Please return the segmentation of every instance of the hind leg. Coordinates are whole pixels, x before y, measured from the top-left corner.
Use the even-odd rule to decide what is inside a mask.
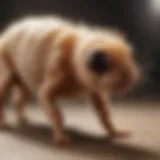
[[[13,81],[13,76],[10,70],[9,71],[9,67],[8,69],[5,63],[4,65],[4,62],[0,62],[0,128],[1,128],[5,127],[4,112],[4,108],[3,104],[5,99],[6,94],[11,85]]]
[[[13,86],[12,96],[12,100],[11,102],[15,110],[15,112],[18,124],[20,125],[24,125],[27,124],[27,119],[25,113],[24,107],[26,100],[27,102],[28,96],[28,90],[20,83],[15,83],[17,84]]]

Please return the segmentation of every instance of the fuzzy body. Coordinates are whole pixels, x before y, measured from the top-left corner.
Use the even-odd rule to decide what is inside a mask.
[[[44,108],[55,128],[57,139],[60,141],[65,141],[64,135],[62,131],[62,120],[58,109],[50,102],[59,98],[72,98],[84,95],[90,95],[89,96],[100,115],[102,122],[112,133],[116,133],[113,126],[109,120],[108,122],[109,117],[104,109],[105,100],[104,95],[113,92],[122,91],[132,87],[137,79],[138,71],[132,55],[132,50],[129,44],[124,37],[113,31],[109,30],[104,30],[97,28],[86,27],[86,26],[70,22],[63,19],[52,17],[28,17],[12,24],[1,34],[0,41],[0,76],[3,78],[0,78],[0,100],[2,102],[5,92],[14,85],[19,85],[19,92],[15,92],[15,103],[20,120],[24,119],[22,105],[26,97],[27,93],[32,92],[37,96]],[[91,55],[93,51],[98,49],[102,51],[109,61],[109,71],[101,75],[92,72],[87,66],[87,57]],[[0,105],[0,123],[3,119],[2,108]]]
[[[47,17],[42,18],[38,17],[34,17],[32,18],[28,18],[19,21],[9,27],[2,35],[0,40],[1,52],[1,56],[5,53],[12,67],[13,72],[20,81],[24,83],[29,90],[35,93],[37,92],[42,82],[45,75],[46,69],[50,59],[56,57],[58,53],[55,51],[57,48],[56,44],[64,37],[68,38],[65,42],[70,41],[70,37],[74,36],[74,44],[71,44],[73,48],[67,48],[63,55],[58,55],[64,57],[63,60],[62,69],[57,68],[57,70],[64,72],[66,75],[64,81],[63,89],[61,94],[66,96],[75,95],[76,92],[81,93],[86,92],[85,88],[91,86],[92,84],[94,88],[99,83],[103,83],[102,80],[95,80],[100,78],[90,73],[85,69],[81,69],[86,66],[79,59],[86,57],[77,54],[85,54],[87,55],[85,51],[91,46],[95,46],[100,47],[105,49],[107,45],[114,57],[115,56],[120,56],[114,60],[118,65],[118,58],[120,60],[126,57],[120,57],[121,56],[125,56],[124,53],[127,52],[123,46],[123,42],[119,41],[118,43],[118,35],[116,40],[115,35],[108,32],[93,30],[84,27],[79,25],[73,24],[62,19]],[[79,82],[83,82],[88,85],[83,88],[83,83],[79,84],[78,79],[83,80]],[[59,61],[52,64],[53,68],[57,63],[61,63],[59,59]],[[84,49],[83,53],[78,53],[78,51]],[[77,72],[79,72],[81,77],[78,77]],[[123,53],[118,52],[120,49]],[[126,53],[130,55],[128,47],[128,53]],[[105,47],[105,43],[109,43],[106,45]],[[78,70],[74,70],[75,67]],[[93,78],[88,78],[90,76]],[[116,46],[117,41],[118,45]],[[78,67],[74,66],[77,65]]]
[[[31,19],[27,19],[29,20],[23,20],[18,23],[15,23],[4,32],[0,41],[1,47],[1,55],[2,57],[5,53],[6,55],[9,60],[13,70],[14,74],[31,90],[35,92],[38,88],[41,82],[44,75],[45,70],[46,62],[49,57],[51,51],[53,47],[54,41],[57,37],[56,36],[57,31],[62,29],[62,24],[60,28],[59,29],[59,24],[56,25],[51,23],[48,24],[46,20],[45,23],[43,20],[39,21],[35,21]]]

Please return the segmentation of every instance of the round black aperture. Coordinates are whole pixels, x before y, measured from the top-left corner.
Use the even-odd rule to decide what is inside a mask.
[[[88,67],[93,71],[98,74],[101,74],[107,71],[109,67],[109,63],[106,55],[103,51],[95,51],[89,55],[87,62]]]

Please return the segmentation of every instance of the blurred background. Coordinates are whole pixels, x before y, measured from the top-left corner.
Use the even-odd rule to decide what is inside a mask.
[[[47,118],[40,109],[36,109],[35,104],[31,102],[28,106],[27,114],[32,125],[35,124],[37,125],[26,130],[10,130],[13,132],[0,132],[0,160],[29,160],[41,160],[43,159],[50,160],[54,159],[61,160],[65,159],[70,160],[121,160],[160,160],[160,128],[159,124],[160,120],[160,42],[160,0],[1,0],[0,9],[0,29],[1,31],[12,21],[27,15],[42,14],[54,14],[62,16],[75,21],[83,21],[89,24],[104,26],[117,27],[126,34],[128,38],[133,44],[135,48],[135,57],[140,67],[142,79],[131,92],[120,96],[114,96],[113,99],[123,101],[114,104],[112,108],[113,122],[119,129],[128,129],[134,132],[130,139],[119,141],[117,140],[112,143],[106,138],[106,133],[103,129],[92,111],[86,105],[70,103],[69,105],[65,103],[61,105],[65,114],[66,121],[69,131],[68,131],[75,143],[72,148],[64,150],[51,147],[51,130],[45,126],[48,122]],[[9,110],[8,119],[11,123],[15,122],[15,116],[12,111]]]
[[[76,21],[83,21],[90,24],[96,25],[116,27],[123,31],[128,37],[130,41],[134,44],[135,48],[135,56],[140,66],[142,73],[142,77],[141,83],[137,85],[135,89],[131,93],[121,97],[120,99],[127,99],[131,98],[142,99],[158,99],[160,95],[160,28],[160,0],[140,0],[142,1],[134,0],[123,0],[119,1],[115,0],[75,0],[25,0],[1,0],[0,11],[1,11],[0,18],[0,29],[2,29],[9,23],[13,20],[20,18],[26,15],[41,14],[54,14],[66,17],[72,19]]]

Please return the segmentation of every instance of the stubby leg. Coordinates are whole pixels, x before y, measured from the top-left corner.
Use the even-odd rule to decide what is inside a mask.
[[[63,119],[60,111],[55,101],[57,97],[56,96],[57,90],[59,86],[59,80],[56,81],[51,79],[47,79],[43,84],[40,89],[39,94],[39,100],[44,109],[44,110],[47,115],[52,126],[53,132],[54,132],[53,136],[54,142],[58,145],[64,145],[69,143],[69,139],[64,130],[63,123]]]
[[[106,102],[106,97],[101,94],[95,93],[94,93],[90,95],[91,103],[92,101],[93,107],[94,107],[101,122],[104,127],[109,133],[110,136],[115,137],[127,137],[131,134],[130,133],[129,131],[120,131],[115,128],[115,126],[112,121],[108,106]]]
[[[38,94],[39,100],[45,111],[49,119],[53,129],[54,133],[53,138],[55,143],[59,145],[64,145],[69,143],[69,138],[65,132],[64,129],[63,122],[63,118],[59,109],[55,102],[58,96],[59,88],[61,85],[65,80],[65,70],[67,67],[66,59],[68,59],[68,53],[72,53],[74,44],[75,43],[76,35],[72,33],[67,33],[69,34],[65,34],[58,39],[55,45],[55,53],[50,55],[49,60],[47,64],[47,70],[45,75],[44,82],[41,86]]]
[[[12,104],[15,110],[17,118],[18,124],[22,125],[27,124],[27,119],[25,114],[24,105],[28,97],[28,92],[26,88],[21,84],[20,83],[16,83],[13,87],[12,98]]]
[[[5,98],[7,92],[13,81],[13,77],[11,72],[5,63],[6,62],[0,61],[0,128],[1,128],[5,127],[5,123],[6,125],[4,118],[4,105],[3,105]]]

